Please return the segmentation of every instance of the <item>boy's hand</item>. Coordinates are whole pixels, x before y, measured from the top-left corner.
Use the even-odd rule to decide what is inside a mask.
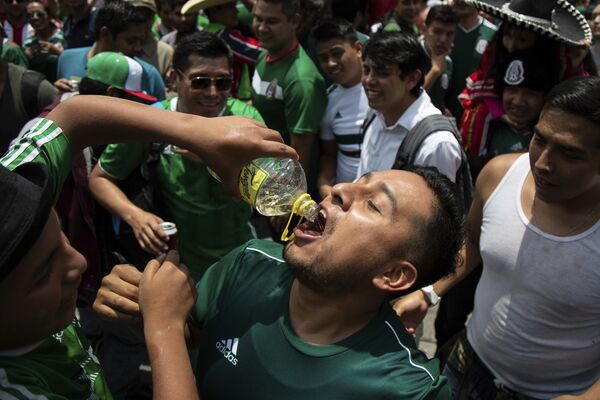
[[[168,236],[159,226],[160,223],[164,222],[161,218],[149,212],[139,209],[125,220],[130,225],[134,232],[134,234],[142,250],[157,256],[167,251],[168,249]]]
[[[268,129],[256,121],[245,117],[230,116],[205,120],[204,124],[211,123],[210,129],[203,129],[214,133],[210,138],[203,135],[189,136],[190,145],[185,147],[198,155],[220,178],[226,191],[235,198],[240,199],[238,185],[239,173],[242,167],[254,159],[261,157],[274,157],[298,159],[298,155],[295,150],[284,144],[280,134],[273,130]]]
[[[142,274],[138,269],[131,265],[117,265],[112,270],[110,274],[104,277],[93,306],[94,311],[100,315],[104,319],[125,321],[137,323],[141,323],[141,314],[138,302],[139,294],[139,286]]]
[[[156,334],[162,331],[171,331],[175,328],[183,331],[189,313],[196,300],[196,292],[193,280],[189,275],[187,269],[183,264],[179,265],[179,254],[175,251],[169,251],[163,260],[153,260],[148,263],[141,278],[139,289],[139,303],[144,322],[144,328],[146,336]]]

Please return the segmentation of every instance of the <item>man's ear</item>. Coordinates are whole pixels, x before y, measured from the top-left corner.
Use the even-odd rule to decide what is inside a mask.
[[[113,41],[112,33],[110,31],[108,27],[104,26],[103,25],[100,29],[99,34],[99,40],[106,44],[111,45]]]
[[[353,45],[354,49],[356,50],[359,58],[362,58],[363,45],[358,39]]]
[[[415,70],[407,74],[407,75],[405,79],[407,88],[407,90],[411,90],[418,84],[420,80],[422,75],[422,71],[420,70]]]
[[[289,19],[294,25],[296,31],[299,28],[302,18],[301,14],[299,13],[296,13]]]
[[[394,292],[405,291],[413,287],[417,279],[418,275],[416,267],[408,261],[401,261],[396,263],[388,269],[375,276],[372,280],[373,285],[379,290],[389,292]]]

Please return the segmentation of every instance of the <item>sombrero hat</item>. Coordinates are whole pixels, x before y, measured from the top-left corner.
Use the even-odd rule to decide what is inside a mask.
[[[584,16],[572,5],[566,0],[465,0],[465,3],[494,16],[545,36],[571,45],[583,45],[585,41],[591,41],[592,37],[590,28]]]
[[[185,14],[189,12],[193,12],[212,7],[234,2],[236,0],[188,0],[183,6],[181,10],[181,14]]]

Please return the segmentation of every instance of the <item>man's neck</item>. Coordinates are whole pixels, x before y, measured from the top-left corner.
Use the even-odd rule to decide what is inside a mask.
[[[353,79],[348,82],[344,84],[341,84],[341,86],[347,89],[353,88],[354,87],[360,83],[361,83],[362,75],[362,70],[359,70],[357,74],[354,75]]]
[[[400,104],[393,106],[388,107],[386,110],[381,111],[382,115],[383,115],[386,126],[390,126],[396,123],[411,105],[415,102],[417,98],[413,94],[408,94],[402,101]]]
[[[478,13],[473,13],[466,17],[462,18],[459,22],[460,28],[461,26],[464,30],[469,31],[480,23],[480,18]]]
[[[291,289],[289,301],[289,314],[292,327],[297,336],[307,343],[318,345],[323,345],[336,343],[352,335],[368,324],[377,314],[383,302],[377,295],[372,293],[368,296],[362,296],[355,291],[345,294],[325,294],[313,290],[299,283],[298,280],[294,280]]]
[[[48,40],[52,35],[54,31],[54,29],[52,23],[49,23],[44,29],[36,31],[36,34],[41,38],[45,40]]]
[[[297,46],[298,42],[295,37],[293,40],[289,42],[284,46],[283,46],[279,49],[273,50],[275,51],[268,50],[268,57],[270,61],[274,61],[277,60],[284,58],[289,54],[291,53],[293,49]]]
[[[522,208],[525,214],[530,221],[544,232],[557,236],[572,236],[584,232],[596,224],[600,216],[600,186],[595,187],[575,198],[559,202],[547,202],[540,198],[536,193],[534,180],[531,173],[529,173],[523,187],[521,194],[521,202]]]

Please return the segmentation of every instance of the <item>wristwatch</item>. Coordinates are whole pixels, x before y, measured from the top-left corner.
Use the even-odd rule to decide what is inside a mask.
[[[434,286],[430,285],[420,289],[424,294],[429,304],[429,307],[436,306],[434,305],[438,304],[441,299],[442,298],[436,294],[433,287]]]

